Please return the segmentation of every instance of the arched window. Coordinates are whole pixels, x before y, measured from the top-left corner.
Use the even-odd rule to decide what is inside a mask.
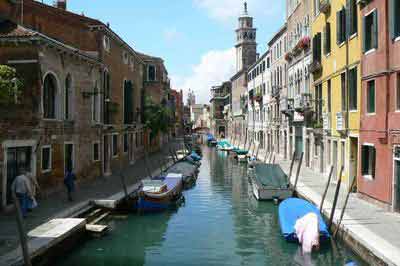
[[[72,107],[72,102],[71,98],[72,92],[72,81],[71,76],[72,75],[68,74],[66,79],[65,82],[64,102],[64,116],[65,120],[72,120],[72,116],[71,114],[72,110],[71,105]]]
[[[43,93],[43,108],[44,118],[49,119],[56,119],[56,108],[57,86],[57,82],[55,76],[51,74],[47,74],[44,80]]]
[[[110,74],[106,71],[104,71],[103,76],[103,87],[104,103],[103,120],[104,124],[110,124],[111,122],[111,117],[109,109],[110,107],[111,95],[110,78]]]

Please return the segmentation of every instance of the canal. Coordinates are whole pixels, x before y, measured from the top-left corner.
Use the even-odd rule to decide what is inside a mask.
[[[111,217],[107,222],[112,229],[105,237],[91,239],[83,243],[60,261],[58,266],[92,266],[175,265],[332,265],[342,265],[351,260],[363,265],[351,251],[340,243],[324,245],[319,252],[309,257],[302,257],[298,245],[285,242],[281,236],[278,220],[278,207],[271,202],[257,202],[249,191],[246,174],[247,170],[245,166],[239,165],[224,152],[219,152],[209,148],[203,148],[204,156],[196,186],[190,190],[185,191],[185,203],[175,210],[157,214],[131,214],[127,216],[116,215]]]

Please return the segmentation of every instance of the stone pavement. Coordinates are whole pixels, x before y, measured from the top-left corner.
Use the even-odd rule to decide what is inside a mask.
[[[31,212],[25,220],[25,227],[27,232],[48,221],[55,218],[63,218],[71,216],[74,213],[88,206],[91,200],[107,198],[123,190],[120,176],[116,173],[106,177],[102,176],[90,181],[85,181],[76,185],[76,189],[73,202],[68,202],[66,192],[63,190],[58,193],[54,193],[44,199],[38,201],[39,206]],[[0,257],[4,255],[18,247],[19,243],[15,214],[13,212],[9,214],[0,214]],[[147,175],[144,159],[140,159],[134,164],[123,170],[127,186],[130,186],[138,182]],[[168,157],[168,145],[166,145],[163,151],[149,155],[149,161],[150,167],[153,173],[159,169],[160,163],[164,161],[162,158]]]
[[[341,226],[344,233],[352,238],[356,243],[352,247],[358,250],[359,245],[364,247],[388,265],[400,265],[400,214],[387,211],[380,207],[364,200],[358,197],[357,193],[352,193],[349,200]],[[328,178],[326,175],[318,173],[303,166],[298,181],[297,190],[300,195],[319,207],[321,202]],[[336,185],[331,183],[324,204],[323,212],[326,217],[329,217],[332,209]],[[337,224],[344,204],[347,193],[346,188],[342,186],[340,192],[333,223]],[[290,161],[281,159],[277,155],[276,163],[280,164],[283,170],[288,174],[290,167]],[[291,183],[294,183],[295,176],[297,168],[297,163],[294,164]],[[261,161],[265,156],[259,156]],[[374,262],[369,261],[369,263],[374,264]]]

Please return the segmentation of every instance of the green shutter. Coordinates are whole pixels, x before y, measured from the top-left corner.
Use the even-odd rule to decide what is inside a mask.
[[[376,9],[373,13],[373,34],[372,38],[373,42],[372,43],[372,47],[377,49],[378,47],[378,13]]]
[[[324,45],[324,54],[328,54],[327,43],[327,26],[324,26],[323,31],[324,40],[323,38],[324,42],[323,43]]]
[[[328,53],[332,52],[331,51],[331,27],[330,23],[327,23],[326,28],[327,26],[327,45]]]
[[[366,23],[366,18],[365,15],[362,19],[362,50],[365,54],[366,50],[366,39],[367,35],[366,32],[367,34]]]
[[[339,45],[341,42],[341,11],[338,11],[336,14],[336,43]]]
[[[392,40],[396,38],[395,20],[395,16],[396,2],[398,0],[389,0],[389,11],[388,9],[389,15],[389,25],[390,35]]]
[[[372,172],[371,174],[373,178],[375,178],[376,162],[376,151],[375,147],[370,147],[371,153],[370,157],[371,155],[372,157],[372,167],[371,165],[372,169],[371,168]]]
[[[346,41],[349,38],[350,34],[352,16],[351,9],[351,2],[350,0],[346,0],[346,7],[343,13],[345,17],[344,22],[345,29],[345,33],[344,35]]]

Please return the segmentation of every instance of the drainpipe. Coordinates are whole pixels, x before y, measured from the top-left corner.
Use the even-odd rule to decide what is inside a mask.
[[[390,76],[392,72],[390,68],[390,61],[389,63],[390,57],[389,44],[391,40],[391,38],[390,33],[386,33],[386,47],[385,51],[386,61],[386,67],[389,76],[386,77],[386,103],[385,108],[386,106],[385,115],[385,133],[386,143],[388,143],[389,132],[389,119],[388,115],[390,111]],[[386,16],[385,23],[386,23],[388,30],[390,26],[389,22],[390,24],[389,16]],[[390,1],[385,1],[385,7],[389,12],[389,6],[388,2]]]

